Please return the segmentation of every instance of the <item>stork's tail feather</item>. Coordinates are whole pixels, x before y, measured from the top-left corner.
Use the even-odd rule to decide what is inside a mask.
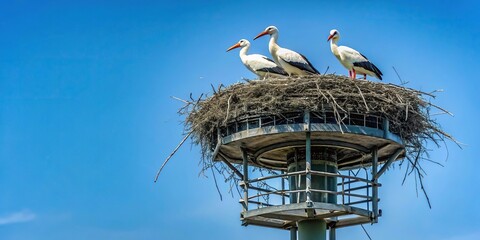
[[[310,62],[304,55],[300,54],[306,61],[308,63],[308,67],[311,69],[306,70],[309,72],[313,74],[320,74],[320,73]]]
[[[354,66],[359,67],[374,73],[377,78],[381,80],[382,80],[382,75],[383,75],[381,71],[372,63],[368,61],[363,61],[365,62],[357,62],[353,63]]]
[[[374,71],[373,71],[378,79],[382,80],[382,76],[383,74],[373,63],[369,63],[371,64]]]

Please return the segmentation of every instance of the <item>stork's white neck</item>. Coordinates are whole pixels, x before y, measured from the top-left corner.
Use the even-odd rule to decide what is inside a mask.
[[[338,38],[333,38],[332,40],[331,38],[330,44],[331,50],[334,55],[338,58],[339,57],[338,48],[337,41],[338,43]]]
[[[270,38],[269,45],[269,50],[271,54],[272,52],[272,48],[276,48],[275,49],[279,47],[277,43],[278,35],[278,33],[273,33]]]
[[[273,60],[278,64],[276,65],[280,65],[279,60],[278,62],[277,50],[281,47],[277,44],[278,34],[279,33],[273,33],[270,38],[269,45],[269,51],[272,56]]]
[[[250,47],[250,45],[245,45],[247,46],[242,47],[240,51],[239,50],[239,54],[240,58],[246,57],[249,49]]]

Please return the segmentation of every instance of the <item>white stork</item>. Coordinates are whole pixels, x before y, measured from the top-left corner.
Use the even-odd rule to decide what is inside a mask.
[[[316,74],[320,74],[313,66],[306,57],[294,51],[284,48],[280,47],[277,43],[278,35],[278,29],[274,26],[269,26],[262,32],[255,37],[254,40],[262,36],[269,34],[270,36],[269,47],[269,51],[272,56],[273,60],[280,66],[290,75],[299,75]]]
[[[255,54],[247,55],[247,53],[250,47],[250,42],[245,39],[241,39],[239,42],[227,49],[227,52],[238,47],[243,47],[240,51],[239,55],[243,64],[251,71],[257,75],[262,79],[271,76],[279,77],[284,76],[288,76],[288,73],[283,69],[277,65],[274,61],[270,59],[265,56],[259,54]]]
[[[366,79],[366,75],[372,76],[382,80],[382,72],[371,62],[363,55],[357,51],[351,48],[344,46],[338,46],[337,43],[340,37],[339,31],[335,29],[331,30],[327,41],[331,41],[330,43],[331,51],[344,67],[349,71],[349,75],[352,79],[356,79],[356,74],[358,73],[364,75],[364,79]]]

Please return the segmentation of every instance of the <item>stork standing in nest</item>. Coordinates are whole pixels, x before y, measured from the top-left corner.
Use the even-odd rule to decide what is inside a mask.
[[[284,69],[277,65],[274,61],[270,59],[265,56],[258,54],[254,54],[246,55],[250,47],[250,42],[245,39],[241,39],[239,42],[227,49],[227,52],[233,49],[241,47],[239,55],[242,62],[247,68],[262,79],[272,76],[273,77],[281,77],[288,76],[288,73]]]
[[[330,42],[331,51],[344,67],[349,71],[349,75],[351,79],[356,79],[356,73],[363,74],[365,80],[367,75],[375,77],[382,80],[382,72],[371,62],[363,55],[354,49],[344,46],[338,46],[337,43],[340,38],[339,31],[335,29],[331,30],[327,41],[331,41]]]
[[[320,74],[313,66],[305,56],[292,50],[280,47],[277,43],[278,35],[278,29],[274,26],[269,26],[262,32],[255,37],[254,40],[262,36],[269,34],[270,36],[269,47],[269,51],[272,56],[273,60],[280,66],[290,75],[298,75],[300,76],[305,75],[316,74]]]

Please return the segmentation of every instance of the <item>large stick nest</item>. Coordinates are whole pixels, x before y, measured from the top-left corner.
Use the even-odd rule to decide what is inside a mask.
[[[329,110],[334,112],[337,121],[341,126],[344,115],[352,113],[370,114],[387,118],[390,123],[390,131],[398,135],[403,139],[407,152],[406,157],[408,165],[405,176],[410,175],[413,171],[417,177],[421,179],[425,173],[418,163],[423,159],[429,160],[426,146],[429,141],[439,146],[446,138],[456,141],[442,130],[430,113],[431,109],[436,109],[442,113],[450,113],[430,102],[434,95],[397,85],[361,80],[353,80],[347,77],[330,74],[331,75],[312,76],[297,78],[273,78],[265,80],[255,80],[239,83],[226,87],[221,86],[214,90],[213,95],[189,101],[183,100],[186,104],[178,113],[185,115],[185,130],[190,134],[194,144],[200,145],[202,150],[202,161],[205,169],[217,167],[213,163],[211,157],[213,149],[217,141],[217,130],[226,126],[229,122],[257,115],[274,115],[288,112]]]
[[[342,120],[343,115],[353,113],[369,114],[386,117],[390,122],[390,131],[398,135],[403,139],[406,146],[418,149],[425,145],[425,140],[430,140],[437,144],[446,137],[451,138],[448,134],[444,132],[430,115],[430,109],[434,107],[445,113],[449,113],[439,107],[432,104],[427,98],[433,98],[432,94],[426,93],[396,85],[360,80],[353,80],[346,77],[330,74],[331,75],[314,76],[298,78],[291,78],[256,80],[235,84],[225,88],[220,87],[213,96],[193,102],[189,102],[180,112],[186,115],[185,126],[187,131],[192,133],[193,143],[201,145],[203,157],[208,158],[216,141],[217,129],[225,126],[229,122],[250,116],[263,115],[274,115],[283,113],[307,110],[314,111],[322,111],[327,109],[335,112],[339,124]]]

